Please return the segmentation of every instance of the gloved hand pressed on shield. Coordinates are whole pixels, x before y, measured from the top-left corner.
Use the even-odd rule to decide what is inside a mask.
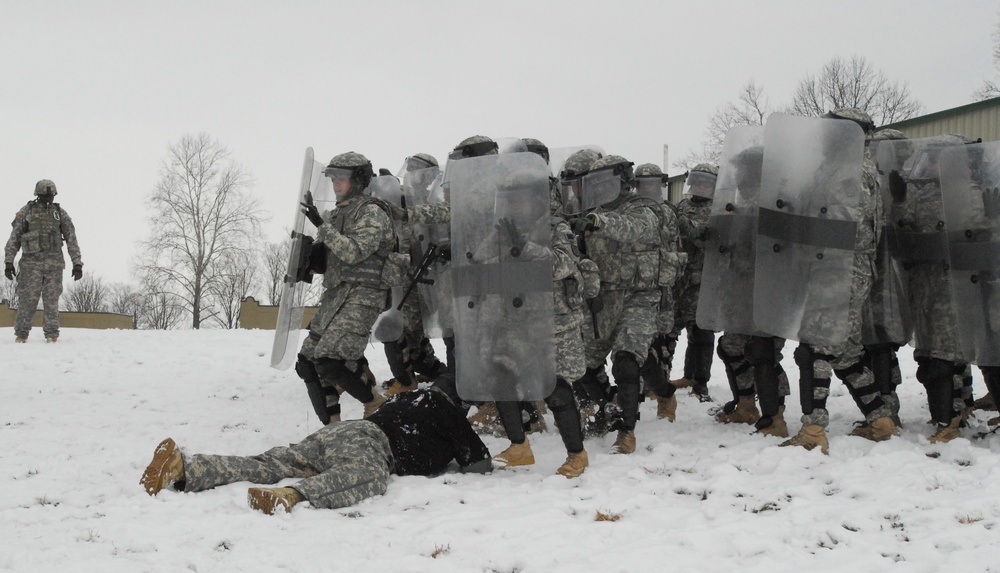
[[[574,232],[579,235],[588,235],[599,230],[602,225],[602,221],[596,213],[589,213],[584,217],[580,217],[570,220],[570,223]]]
[[[513,220],[504,216],[497,223],[496,228],[498,235],[502,240],[506,240],[519,254],[523,249],[527,242],[526,237],[520,231]]]
[[[5,263],[5,269],[4,273],[6,278],[9,280],[13,280],[16,275],[15,268],[13,263]]]
[[[302,211],[310,222],[317,228],[321,226],[324,222],[316,206],[315,206],[311,192],[307,191],[305,197],[305,201],[301,202],[300,205],[305,208]]]
[[[75,282],[81,279],[83,275],[82,266],[81,264],[74,264],[72,270],[72,276]]]
[[[437,250],[439,258],[442,260],[449,262],[452,260],[452,252],[450,240],[444,239],[439,242]]]
[[[895,203],[901,203],[905,201],[906,195],[906,182],[896,169],[889,173],[888,180],[891,197]]]

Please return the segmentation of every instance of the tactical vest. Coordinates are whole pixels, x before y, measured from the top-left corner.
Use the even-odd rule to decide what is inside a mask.
[[[666,216],[657,202],[649,198],[636,195],[629,195],[619,198],[610,205],[611,212],[628,203],[640,203],[649,208],[655,213],[659,222],[658,231],[661,239],[655,243],[637,243],[625,244],[601,236],[599,231],[586,240],[596,248],[587,248],[592,256],[600,252],[605,260],[600,262],[602,288],[641,290],[669,288],[674,284],[686,258],[682,253],[678,253],[676,240],[668,240],[669,231],[666,226]]]
[[[23,223],[24,227],[21,237],[21,246],[23,255],[44,255],[48,253],[60,254],[63,245],[60,213],[61,211],[59,204],[55,203],[48,205],[35,200],[28,203],[28,209]]]
[[[353,264],[346,263],[332,253],[328,253],[327,258],[328,267],[324,277],[324,286],[331,288],[342,282],[378,289],[388,289],[390,285],[383,278],[387,259],[396,246],[394,231],[391,238],[380,244],[377,250],[365,259]],[[338,208],[333,210],[327,223],[335,228],[343,235],[349,237],[353,234],[363,209],[369,205],[374,204],[384,211],[391,222],[391,217],[388,207],[380,200],[365,195],[357,199],[357,203],[346,208]]]

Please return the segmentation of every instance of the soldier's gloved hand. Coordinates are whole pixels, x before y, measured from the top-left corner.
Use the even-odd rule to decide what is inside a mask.
[[[16,275],[15,268],[13,263],[5,263],[5,269],[4,273],[6,278],[9,280],[13,280]]]
[[[452,252],[450,240],[445,239],[439,243],[437,251],[439,256],[442,260],[450,262],[452,259]]]
[[[595,213],[590,213],[585,216],[573,219],[570,222],[574,232],[579,235],[588,235],[599,230],[603,223],[599,216]]]
[[[508,240],[511,246],[515,248],[520,252],[524,247],[527,241],[526,237],[521,233],[512,219],[505,217],[500,219],[496,227],[497,232],[500,237]]]
[[[990,219],[995,219],[1000,216],[1000,188],[994,186],[992,189],[988,188],[982,190],[985,215]]]
[[[72,276],[75,282],[81,279],[83,275],[82,266],[81,264],[74,264],[72,270]]]
[[[391,202],[387,202],[392,219],[404,222],[408,222],[408,211],[400,206],[395,204]]]
[[[310,191],[306,191],[305,200],[299,204],[305,209],[301,210],[308,220],[317,228],[321,226],[324,221],[313,201],[313,197]]]
[[[905,201],[906,195],[906,182],[896,169],[889,173],[888,179],[890,194],[894,202],[901,203]]]

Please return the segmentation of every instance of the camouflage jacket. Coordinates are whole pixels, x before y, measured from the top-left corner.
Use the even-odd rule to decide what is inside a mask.
[[[659,272],[660,218],[652,207],[652,202],[636,201],[630,196],[624,195],[605,206],[598,212],[602,222],[600,229],[585,238],[586,256],[596,263],[601,273],[601,290],[638,290],[659,288]]]
[[[324,214],[324,222],[318,229],[316,242],[322,243],[328,248],[327,269],[324,275],[324,288],[331,289],[344,282],[374,288],[387,288],[394,283],[385,279],[386,261],[395,249],[395,237],[392,222],[388,213],[379,200],[362,195],[349,198],[339,203],[335,209]]]
[[[678,224],[681,240],[681,248],[688,256],[685,274],[687,285],[694,286],[700,284],[701,271],[704,264],[704,257],[705,237],[712,206],[712,201],[695,202],[689,198],[685,198],[677,205],[678,217]]]
[[[81,254],[74,225],[68,213],[57,203],[46,205],[37,201],[31,201],[17,212],[13,221],[11,234],[5,248],[5,263],[12,263],[19,249],[22,255],[20,264],[53,270],[66,268],[62,247],[65,241],[72,265],[82,265]]]

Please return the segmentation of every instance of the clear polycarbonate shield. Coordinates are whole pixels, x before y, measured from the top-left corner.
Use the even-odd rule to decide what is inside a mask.
[[[583,178],[580,204],[581,212],[589,211],[614,200],[621,195],[622,177],[612,169],[603,169],[595,172],[587,173]],[[568,210],[566,214],[572,214]]]
[[[602,156],[606,153],[600,146],[594,145],[580,145],[578,146],[573,146],[554,148],[549,149],[549,166],[552,177],[559,178],[564,168],[566,160],[572,155],[578,151],[585,149],[589,149],[598,153]]]
[[[1000,141],[965,145],[950,146],[942,151],[939,164],[944,205],[945,226],[948,230],[951,283],[956,309],[958,333],[962,351],[967,361],[982,366],[1000,366],[1000,182],[995,163],[1000,156]]]
[[[392,342],[400,339],[403,333],[404,322],[401,310],[397,308],[405,290],[405,286],[394,286],[391,290],[391,297],[392,303],[388,309],[381,313],[372,326],[371,339],[378,342]],[[368,194],[375,198],[396,206],[401,206],[405,205],[403,189],[400,181],[397,177],[390,175],[384,175],[373,178],[366,190]],[[400,237],[404,231],[403,222],[394,220],[393,224],[396,237]]]
[[[665,201],[665,183],[661,177],[636,177],[636,194],[645,197],[652,199],[659,203]]]
[[[424,281],[417,284],[416,291],[408,296],[418,296],[425,335],[432,339],[452,337],[454,324],[452,315],[450,263],[438,257],[434,257],[425,274]],[[447,203],[442,184],[444,172],[437,166],[406,172],[403,177],[403,189],[407,207]],[[410,245],[411,269],[416,267],[424,257],[438,249],[450,245],[450,227],[449,223],[429,224],[413,223]]]
[[[548,170],[543,159],[534,153],[513,153],[465,159],[450,166],[452,187],[451,202],[453,294],[455,324],[457,382],[458,393],[465,400],[488,401],[544,400],[554,388],[555,374],[552,257],[550,236]]]
[[[690,171],[685,180],[685,186],[683,191],[683,195],[688,196],[695,196],[707,199],[712,199],[718,178],[716,174],[700,171]]]
[[[850,330],[849,313],[857,227],[860,215],[864,153],[864,133],[856,123],[844,120],[812,118],[773,114],[765,127],[765,146],[757,237],[754,300],[754,319],[758,330],[768,334],[817,346],[835,345],[846,341]]]
[[[527,146],[522,139],[514,137],[502,137],[495,140],[498,147],[498,153],[502,154],[509,153],[527,152],[528,150]]]
[[[706,235],[705,255],[696,318],[699,327],[707,330],[749,334],[754,334],[753,314],[754,267],[758,202],[760,193],[764,130],[763,126],[741,126],[730,129],[724,141],[715,195]]]
[[[311,241],[316,234],[316,228],[304,215],[301,204],[310,197],[321,214],[336,206],[331,180],[323,175],[325,165],[314,160],[313,148],[307,148],[302,173],[300,187],[295,204],[296,211],[290,238],[289,260],[283,281],[271,357],[271,367],[282,370],[289,368],[295,362],[299,343],[298,330],[302,329],[308,283],[301,280],[306,274]]]

